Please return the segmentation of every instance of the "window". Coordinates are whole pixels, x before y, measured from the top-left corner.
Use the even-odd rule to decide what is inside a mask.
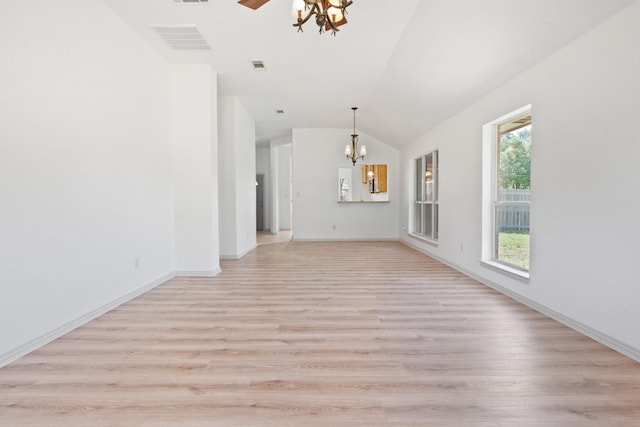
[[[413,211],[413,225],[412,234],[418,236],[434,241],[438,240],[438,151],[434,151],[415,159],[415,193]]]
[[[485,204],[483,215],[483,261],[494,263],[513,271],[520,272],[520,276],[528,277],[530,254],[530,229],[531,163],[531,128],[532,120],[530,105],[485,126],[484,132],[483,189]]]

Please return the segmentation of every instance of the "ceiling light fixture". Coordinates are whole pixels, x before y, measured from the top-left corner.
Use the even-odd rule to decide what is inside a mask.
[[[347,23],[346,17],[346,8],[354,3],[350,0],[293,0],[292,13],[297,22],[292,25],[298,28],[299,32],[303,31],[302,26],[313,16],[315,16],[315,21],[319,28],[319,33],[321,34],[326,31],[330,31],[333,36],[339,31],[338,27]]]
[[[356,134],[355,125],[355,117],[356,111],[359,107],[352,107],[354,118],[353,120],[354,124],[353,134],[351,136],[351,143],[346,145],[345,150],[345,154],[347,158],[351,160],[354,167],[357,160],[362,159],[364,160],[364,158],[367,154],[365,145],[360,146],[359,156],[357,146],[358,138],[358,134]]]

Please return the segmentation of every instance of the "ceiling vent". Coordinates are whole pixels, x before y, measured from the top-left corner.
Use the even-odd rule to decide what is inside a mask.
[[[263,62],[264,61],[258,60],[253,60],[255,61],[251,61],[252,66],[255,71],[262,71],[266,70],[266,68]]]
[[[170,26],[150,26],[173,50],[209,50],[211,49],[195,25],[172,25]]]

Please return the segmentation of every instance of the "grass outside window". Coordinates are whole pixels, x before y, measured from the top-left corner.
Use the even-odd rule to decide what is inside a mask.
[[[500,232],[498,238],[498,257],[501,261],[522,269],[529,270],[529,249],[530,237],[529,233]]]

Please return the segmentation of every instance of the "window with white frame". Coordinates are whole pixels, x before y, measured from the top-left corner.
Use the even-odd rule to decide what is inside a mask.
[[[497,264],[528,278],[530,255],[530,220],[531,180],[531,128],[532,122],[531,107],[527,106],[486,125],[484,130],[483,187],[484,204],[483,221],[483,261]]]
[[[438,151],[433,151],[422,156],[414,160],[415,178],[415,188],[413,212],[413,225],[412,234],[421,237],[434,241],[438,241]]]

